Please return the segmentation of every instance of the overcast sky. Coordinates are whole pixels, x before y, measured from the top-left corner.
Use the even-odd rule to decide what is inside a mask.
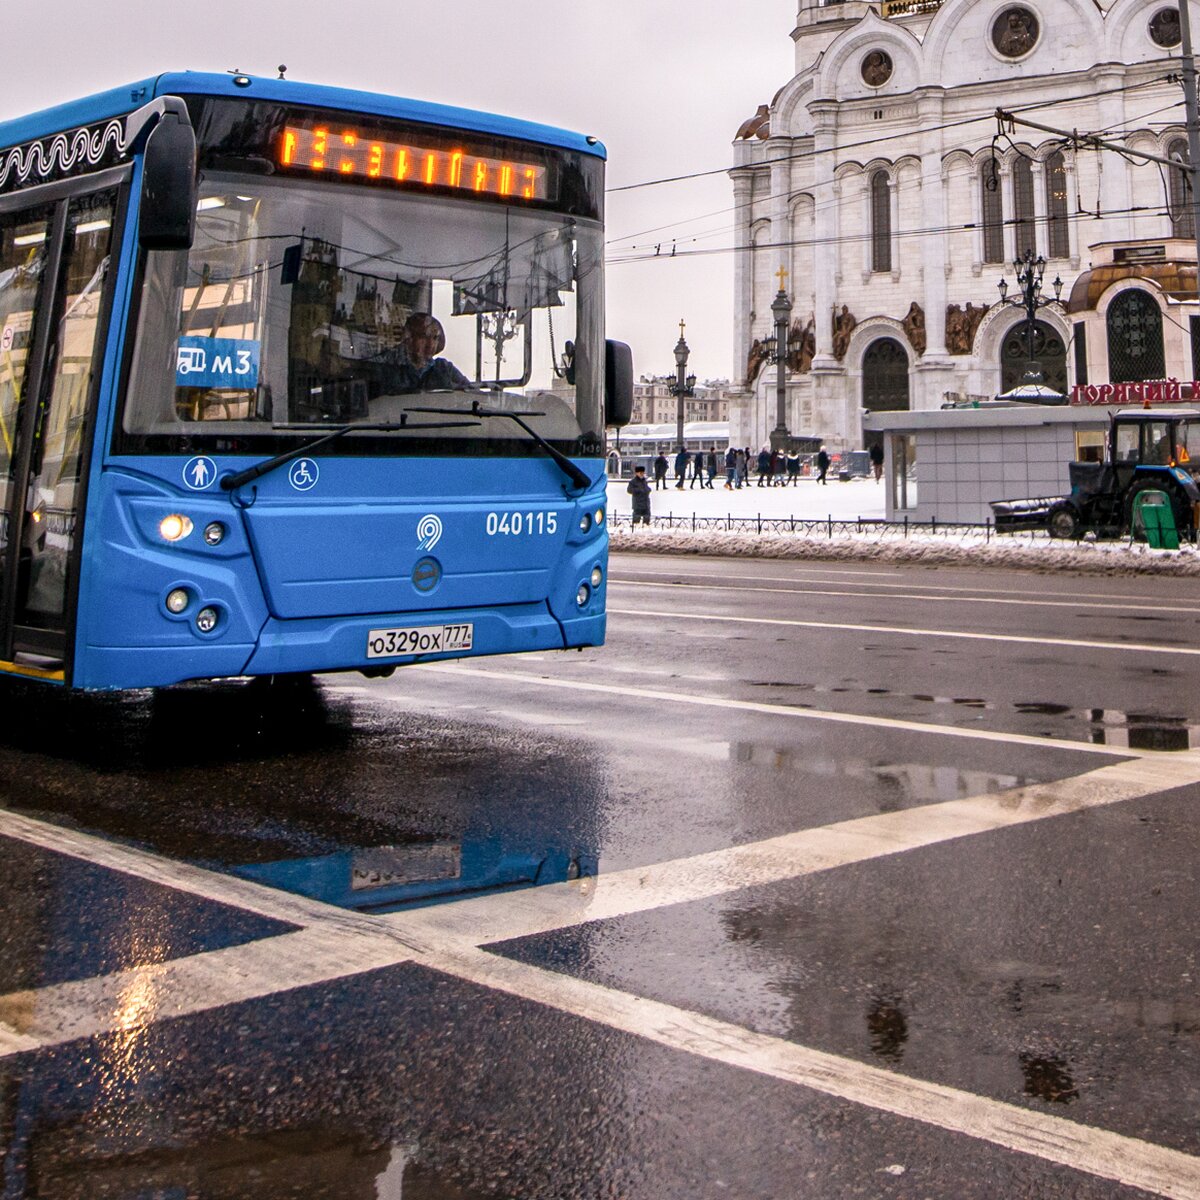
[[[167,70],[243,71],[265,75],[284,62],[291,78],[485,109],[598,135],[609,148],[609,188],[698,171],[722,171],[706,179],[610,194],[607,223],[611,257],[628,258],[630,244],[668,254],[676,237],[680,250],[732,246],[731,144],[738,125],[792,76],[795,0],[648,0],[421,0],[354,0],[319,4],[312,0],[41,0],[4,27],[4,71],[0,75],[0,120]],[[673,349],[683,317],[692,354],[689,368],[701,378],[732,377],[732,254],[611,265],[608,272],[608,334],[633,345],[637,374],[674,372]]]

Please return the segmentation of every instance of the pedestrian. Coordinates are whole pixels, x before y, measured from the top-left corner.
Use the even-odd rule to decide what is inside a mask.
[[[635,469],[634,475],[627,485],[627,492],[633,497],[632,504],[632,525],[636,526],[639,522],[649,526],[651,522],[651,489],[650,484],[646,477],[644,466],[638,465]]]
[[[693,471],[689,485],[689,488],[694,486],[698,480],[703,491],[704,486],[704,457],[702,449],[698,449],[694,454],[692,463]]]
[[[675,457],[674,464],[675,477],[677,481],[676,486],[677,490],[682,490],[684,486],[684,482],[686,477],[688,464],[691,456],[687,450],[682,446],[680,446]]]
[[[666,488],[666,478],[669,465],[669,461],[664,453],[660,451],[654,461],[654,486],[657,491],[659,487]]]
[[[706,485],[708,489],[714,489],[714,481],[718,468],[718,462],[715,448],[709,450],[706,457],[707,479]]]
[[[748,452],[744,449],[738,449],[735,453],[735,489],[740,490],[747,479]]]
[[[884,451],[882,442],[878,441],[872,443],[869,449],[869,457],[873,468],[875,480],[880,481],[882,477],[884,461]]]
[[[757,457],[757,463],[758,477],[757,486],[760,487],[766,486],[770,480],[770,473],[772,457],[769,447],[764,446],[760,451]]]
[[[798,483],[800,464],[800,456],[798,451],[793,450],[788,453],[786,460],[787,482],[795,487]]]
[[[830,457],[825,446],[821,445],[816,459],[818,470],[818,483],[823,484],[827,483],[826,477],[831,461]]]
[[[732,490],[734,484],[737,479],[737,451],[731,445],[727,450],[725,456],[726,479],[725,490]]]
[[[783,486],[785,482],[784,476],[785,472],[785,455],[782,449],[775,451],[772,457],[771,470],[771,486]]]

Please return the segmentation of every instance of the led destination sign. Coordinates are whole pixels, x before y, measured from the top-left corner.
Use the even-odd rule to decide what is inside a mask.
[[[328,125],[309,128],[289,124],[284,127],[278,146],[278,165],[354,179],[368,179],[455,190],[517,200],[542,201],[550,199],[546,165],[495,157],[474,151],[466,144],[447,149],[407,142],[385,140],[349,127]]]

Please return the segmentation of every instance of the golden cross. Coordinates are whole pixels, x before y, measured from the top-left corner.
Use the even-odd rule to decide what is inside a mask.
[[[684,335],[685,323],[682,318],[680,322],[680,337],[682,341]]]
[[[779,279],[779,288],[780,292],[785,291],[784,282],[789,274],[785,267],[781,266],[780,270],[775,273],[777,278]]]

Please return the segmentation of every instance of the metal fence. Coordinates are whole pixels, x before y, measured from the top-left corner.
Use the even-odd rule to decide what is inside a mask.
[[[849,535],[873,535],[879,539],[902,539],[916,535],[965,540],[982,536],[986,544],[998,536],[1012,536],[997,531],[991,520],[981,523],[958,523],[935,520],[921,521],[905,519],[898,521],[862,517],[851,519],[828,517],[824,519],[799,518],[792,516],[707,516],[668,514],[650,518],[654,526],[696,532],[706,531],[745,532],[760,534],[796,534],[804,536],[832,538]],[[610,522],[616,528],[630,526],[630,515],[611,513]],[[1046,531],[1021,531],[1021,537],[1048,536]]]

